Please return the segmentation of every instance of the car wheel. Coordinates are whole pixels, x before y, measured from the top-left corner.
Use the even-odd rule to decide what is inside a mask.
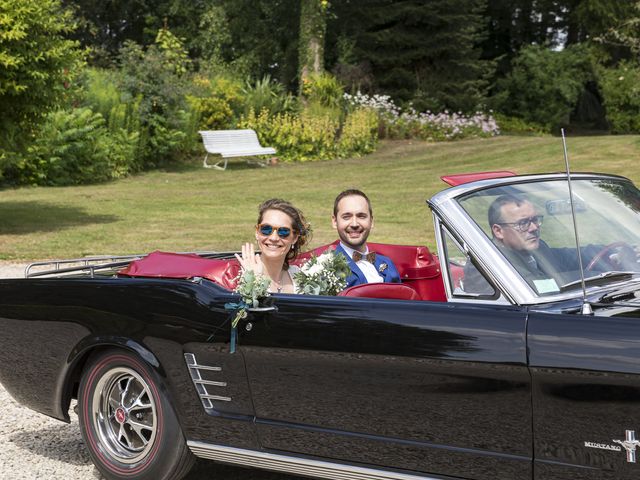
[[[78,397],[78,410],[79,422],[83,438],[95,465],[106,479],[130,479],[177,480],[187,474],[193,464],[194,456],[187,447],[181,428],[158,375],[137,356],[125,351],[111,350],[97,355],[90,360],[81,380]]]

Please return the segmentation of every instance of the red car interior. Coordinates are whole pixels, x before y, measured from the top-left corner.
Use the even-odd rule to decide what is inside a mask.
[[[361,297],[393,299],[408,300],[421,300],[417,292],[412,288],[402,284],[394,283],[374,283],[370,284],[362,284],[353,286],[346,289],[339,293],[338,296]]]
[[[380,290],[362,288],[362,293],[355,289],[353,294],[348,289],[340,295],[361,296],[383,298],[397,298],[436,301],[446,301],[439,261],[425,246],[415,246],[369,243],[369,249],[392,259],[398,270],[402,281],[402,287],[408,287],[415,292],[415,296],[410,294],[406,288],[397,289],[396,293],[382,293],[392,291],[394,287],[385,287],[392,284],[376,284]],[[156,251],[141,259],[133,261],[124,269],[119,272],[120,276],[139,277],[181,278],[204,277],[230,290],[234,289],[240,269],[237,259],[207,259],[194,254],[182,254]],[[338,241],[299,255],[292,263],[300,266],[312,255],[319,255],[329,248],[335,248]],[[372,291],[378,291],[378,295],[368,294]]]

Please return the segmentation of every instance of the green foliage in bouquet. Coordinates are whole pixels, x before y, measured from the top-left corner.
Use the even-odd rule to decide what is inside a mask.
[[[312,295],[322,295],[335,296],[346,287],[346,280],[351,271],[346,258],[343,254],[337,254],[334,250],[330,250],[319,256],[312,256],[301,268],[299,273],[295,273],[296,293]]]
[[[238,280],[238,284],[235,290],[241,297],[240,304],[228,304],[232,307],[237,309],[237,313],[232,322],[232,328],[236,328],[240,319],[246,316],[246,310],[249,308],[259,308],[261,300],[270,296],[268,289],[271,282],[269,278],[265,276],[257,274],[251,270],[247,270],[242,272]]]

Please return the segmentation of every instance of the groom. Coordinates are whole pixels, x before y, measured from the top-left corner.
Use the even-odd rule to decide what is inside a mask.
[[[367,283],[400,282],[399,274],[393,262],[387,257],[369,251],[366,241],[374,224],[370,200],[361,190],[350,189],[342,192],[335,198],[332,220],[333,227],[337,230],[340,242],[335,251],[341,253],[347,257],[352,273],[347,279],[347,288],[355,285]]]

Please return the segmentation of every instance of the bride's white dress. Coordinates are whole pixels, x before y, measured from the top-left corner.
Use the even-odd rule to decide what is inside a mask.
[[[295,265],[290,265],[287,271],[291,279],[294,293],[298,293],[296,291],[296,284],[294,276],[300,271],[300,267],[299,267]]]
[[[293,287],[293,293],[296,293],[296,284],[295,279],[294,277],[296,273],[300,271],[300,267],[291,264],[286,272],[290,277]],[[270,290],[268,291],[271,293],[277,293]]]

